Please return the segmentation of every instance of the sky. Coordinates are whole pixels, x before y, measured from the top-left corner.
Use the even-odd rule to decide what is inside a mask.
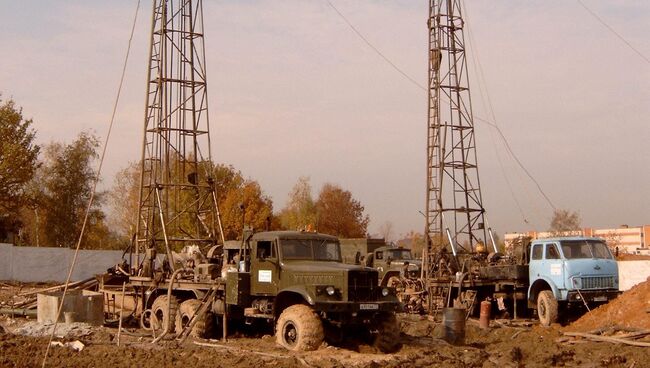
[[[391,222],[395,238],[412,230],[423,232],[425,200],[427,93],[403,76],[365,44],[324,0],[213,0],[204,2],[205,34],[213,160],[233,165],[247,177],[257,180],[278,210],[284,207],[289,192],[300,176],[309,176],[316,197],[323,183],[331,182],[351,191],[370,217],[369,233],[377,233],[382,223]],[[584,227],[650,224],[650,64],[587,12],[578,1],[558,0],[537,1],[467,0],[466,5],[466,38],[470,39],[470,85],[475,116],[495,120],[518,158],[556,207],[579,212]],[[0,13],[0,91],[3,99],[13,98],[34,123],[38,142],[71,141],[82,131],[92,131],[103,140],[106,135],[137,1],[90,1],[3,1]],[[497,233],[547,229],[553,211],[536,186],[512,158],[493,127],[476,120],[475,129],[482,194],[489,224]],[[427,85],[427,0],[330,0],[378,51],[419,84]],[[102,175],[102,188],[109,189],[117,171],[140,158],[151,2],[142,0],[124,85]],[[582,1],[644,56],[650,56],[650,1]]]

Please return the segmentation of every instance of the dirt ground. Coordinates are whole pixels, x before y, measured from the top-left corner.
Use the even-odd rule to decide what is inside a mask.
[[[153,345],[150,337],[121,335],[121,346],[116,346],[117,329],[108,327],[94,328],[91,334],[83,337],[54,339],[63,342],[78,340],[86,346],[80,353],[68,347],[52,347],[47,362],[48,367],[131,367],[135,366],[160,367],[174,366],[203,367],[318,367],[327,368],[350,367],[368,368],[389,367],[549,367],[557,366],[576,367],[650,367],[650,348],[616,345],[609,343],[562,339],[564,328],[558,325],[544,328],[532,323],[506,325],[493,321],[489,330],[480,330],[475,320],[467,322],[465,344],[453,347],[440,338],[443,334],[443,327],[423,316],[401,315],[400,321],[402,348],[394,354],[381,354],[372,347],[363,343],[353,344],[344,347],[324,345],[314,352],[289,352],[277,346],[273,337],[268,334],[256,337],[239,333],[226,342],[210,340],[188,340],[181,345],[172,339]],[[16,335],[11,332],[33,320],[0,316],[0,336],[0,367],[35,367],[41,365],[49,338]],[[0,302],[12,294],[6,286],[0,285]],[[142,330],[134,330],[134,334],[143,334]]]

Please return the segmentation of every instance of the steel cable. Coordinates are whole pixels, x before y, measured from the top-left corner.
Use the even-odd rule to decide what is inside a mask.
[[[93,188],[89,199],[81,229],[76,246],[73,259],[69,269],[61,299],[57,312],[57,316],[54,323],[48,342],[42,363],[42,367],[45,367],[54,335],[63,307],[65,298],[73,271],[76,263],[90,213],[94,200],[98,185],[103,164],[111,134],[124,80],[134,33],[137,21],[140,5],[140,0],[138,0],[132,25],[121,76],[112,112],[108,130],[105,140],[93,185]]]

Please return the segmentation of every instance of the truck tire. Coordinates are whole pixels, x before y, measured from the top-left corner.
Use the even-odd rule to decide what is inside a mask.
[[[400,328],[394,313],[387,313],[382,315],[376,322],[376,326],[377,334],[374,341],[374,346],[382,352],[385,353],[392,353],[398,350],[400,345]]]
[[[201,301],[196,299],[190,299],[181,303],[176,316],[175,323],[175,329],[177,333],[181,333],[191,319],[199,310],[201,306]],[[215,319],[213,313],[208,310],[197,320],[189,334],[193,337],[204,338],[210,337],[213,331]]]
[[[537,299],[537,307],[538,317],[542,326],[549,326],[553,323],[557,322],[558,316],[558,303],[553,294],[551,290],[544,290],[539,293]]]
[[[278,344],[289,350],[300,351],[307,351],[316,350],[322,343],[324,339],[324,333],[323,324],[320,318],[309,306],[298,304],[286,308],[281,314],[276,325],[276,340]]]
[[[168,301],[168,295],[160,295],[153,302],[151,310],[151,324],[155,330],[161,330],[165,328],[165,324],[168,323],[169,329],[168,333],[174,332],[175,326],[175,321],[179,305],[178,304],[178,299],[172,295],[169,306],[169,313],[167,313]]]

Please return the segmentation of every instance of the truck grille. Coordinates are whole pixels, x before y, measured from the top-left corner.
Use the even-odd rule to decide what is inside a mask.
[[[348,275],[348,301],[369,301],[374,299],[374,290],[377,286],[378,280],[378,276],[377,272],[357,271],[351,271]]]
[[[595,289],[614,288],[614,276],[597,276],[595,277],[582,277],[581,281],[582,285],[582,289]]]

